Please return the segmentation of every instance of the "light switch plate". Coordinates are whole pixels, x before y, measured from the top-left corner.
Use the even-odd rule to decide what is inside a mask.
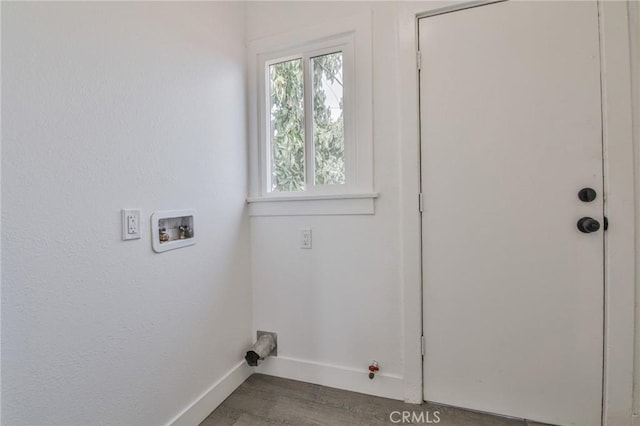
[[[122,239],[124,240],[141,239],[141,225],[140,221],[141,215],[139,209],[122,209]]]
[[[303,229],[300,229],[300,248],[303,249],[311,249],[312,247],[312,234],[311,229],[307,228]]]

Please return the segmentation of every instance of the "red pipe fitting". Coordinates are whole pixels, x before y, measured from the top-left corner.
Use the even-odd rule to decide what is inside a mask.
[[[369,374],[369,378],[372,379],[375,377],[375,373],[379,371],[379,366],[377,362],[377,361],[374,360],[372,363],[368,368],[370,372]]]

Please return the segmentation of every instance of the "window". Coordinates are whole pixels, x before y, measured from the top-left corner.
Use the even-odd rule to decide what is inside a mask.
[[[333,214],[314,207],[329,204],[321,200],[368,199],[372,209],[374,199],[372,172],[372,121],[371,16],[354,17],[294,33],[283,34],[252,42],[249,49],[250,67],[255,73],[255,85],[250,78],[250,104],[256,107],[250,116],[250,131],[252,139],[251,162],[250,203],[269,203],[278,201],[278,208],[269,207],[269,213],[278,210],[279,214],[298,214],[296,209],[284,210],[293,205],[280,202],[313,200],[318,202],[306,204],[303,214]],[[352,202],[360,206],[365,202]],[[359,207],[358,212],[367,210]]]
[[[304,100],[304,84],[302,59],[295,59],[269,65],[269,91],[270,107],[267,112],[270,116],[269,150],[271,155],[269,191],[298,191],[304,189],[305,177],[305,133]]]
[[[335,186],[348,186],[350,178],[346,169],[354,166],[350,162],[352,140],[349,131],[353,123],[351,107],[352,103],[350,87],[353,76],[349,75],[351,57],[348,43],[317,50],[304,52],[297,55],[265,61],[265,74],[267,78],[264,113],[269,126],[265,141],[269,164],[267,179],[267,192],[272,193],[295,192],[305,191],[311,193],[340,191]]]

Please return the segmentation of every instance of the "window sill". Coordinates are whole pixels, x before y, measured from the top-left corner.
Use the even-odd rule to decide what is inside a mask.
[[[316,215],[370,215],[374,214],[374,199],[378,197],[379,193],[355,193],[353,194],[309,195],[310,194],[286,196],[252,197],[246,198],[249,205],[249,216],[293,216]]]

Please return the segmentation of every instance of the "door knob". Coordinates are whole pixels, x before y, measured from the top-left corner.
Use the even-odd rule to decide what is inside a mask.
[[[578,192],[578,196],[581,201],[586,202],[590,202],[596,199],[597,195],[596,191],[592,188],[587,187],[582,189]]]
[[[577,227],[581,232],[586,233],[590,233],[598,231],[600,228],[600,224],[597,220],[590,217],[582,217],[577,223]]]

